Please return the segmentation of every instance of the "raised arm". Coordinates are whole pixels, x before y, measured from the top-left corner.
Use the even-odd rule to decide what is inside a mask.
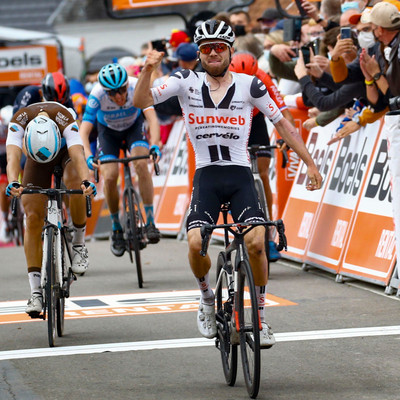
[[[133,101],[133,105],[138,108],[144,109],[153,105],[154,103],[150,88],[151,88],[151,77],[153,72],[157,69],[161,62],[165,53],[152,50],[148,55],[144,66],[139,76],[139,78],[135,88],[135,91]]]

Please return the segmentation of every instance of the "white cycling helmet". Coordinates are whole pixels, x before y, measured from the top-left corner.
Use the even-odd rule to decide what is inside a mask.
[[[29,156],[31,158],[35,161],[41,163],[46,163],[52,161],[57,155],[61,147],[61,135],[57,124],[48,117],[40,115],[29,122],[25,130],[24,140],[26,149]]]
[[[194,35],[194,41],[197,45],[201,41],[207,39],[217,39],[222,40],[232,45],[235,40],[235,35],[231,27],[223,21],[210,19],[204,22],[199,26],[197,28]]]

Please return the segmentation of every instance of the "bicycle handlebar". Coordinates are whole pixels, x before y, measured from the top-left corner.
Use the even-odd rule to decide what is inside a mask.
[[[257,226],[275,226],[278,232],[279,238],[279,242],[277,246],[278,252],[284,249],[287,250],[287,240],[285,234],[285,228],[282,219],[275,221],[255,222],[239,223],[235,223],[214,225],[208,224],[201,226],[200,231],[202,239],[202,248],[199,254],[204,257],[206,256],[207,252],[208,243],[211,235],[214,229],[223,228],[227,229],[235,235],[238,232],[236,232],[230,228],[241,228],[248,227],[248,229],[241,234],[246,234],[252,229]]]
[[[62,195],[65,194],[71,195],[72,194],[83,194],[83,191],[80,189],[61,189],[51,188],[45,189],[38,187],[28,187],[23,189],[22,194],[42,194],[48,196],[48,197],[55,196],[58,194]],[[92,213],[92,207],[91,200],[90,196],[86,196],[86,213],[87,217],[91,217]],[[16,214],[16,205],[19,197],[13,197],[11,205],[12,215],[15,216]]]
[[[248,147],[248,150],[250,154],[256,157],[258,156],[257,152],[264,150],[271,150],[276,149],[281,150],[282,156],[282,163],[281,168],[286,168],[287,165],[289,161],[287,151],[287,149],[280,146],[274,145],[264,146],[266,145],[252,145]]]
[[[153,158],[153,161],[155,173],[157,176],[160,175],[160,169],[158,163],[156,162],[157,156],[154,152],[152,154],[140,156],[127,157],[123,158],[107,159],[102,160],[98,157],[94,157],[94,162],[96,162],[100,161],[100,164],[121,163],[125,165],[129,164],[129,162],[137,160]],[[94,172],[95,178],[95,182],[98,183],[99,179],[99,173],[98,168],[95,168]]]

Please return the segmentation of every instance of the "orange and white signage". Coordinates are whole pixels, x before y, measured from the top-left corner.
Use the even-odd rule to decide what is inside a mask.
[[[160,197],[155,199],[154,203],[158,205],[156,209],[155,222],[159,230],[165,234],[177,234],[181,228],[189,202],[188,183],[188,156],[185,131],[183,121],[175,124],[168,139],[167,146],[173,146],[174,151],[171,159],[169,163],[169,168],[162,173],[166,178],[164,186],[159,194]],[[156,179],[154,181],[155,193],[157,196],[159,185]]]
[[[0,86],[11,86],[15,85],[19,86],[33,84],[40,84],[44,76],[49,72],[54,72],[58,70],[57,47],[49,45],[33,45],[30,46],[6,47],[0,48]]]
[[[320,190],[310,192],[305,188],[308,182],[308,178],[306,173],[307,169],[304,163],[301,163],[296,175],[283,215],[288,243],[288,251],[284,255],[299,261],[304,261],[305,253],[308,242],[311,238],[313,228],[316,222],[317,212],[327,186],[332,167],[337,151],[338,145],[336,143],[328,147],[327,143],[331,136],[326,132],[333,132],[338,124],[337,119],[324,127],[316,127],[310,132],[307,143],[307,147],[315,163],[318,167],[323,179],[323,184]]]
[[[150,7],[168,6],[175,5],[190,3],[199,3],[208,1],[210,0],[112,0],[112,7],[113,11],[125,10],[141,8]],[[213,1],[219,1],[215,0]]]
[[[332,172],[330,178],[325,184],[324,194],[317,215],[316,222],[311,239],[307,248],[307,262],[316,263],[321,266],[331,269],[337,272],[339,268],[339,262],[343,253],[347,238],[360,197],[372,156],[381,121],[368,125],[357,132],[343,139],[339,142],[340,147],[335,161],[331,168]]]
[[[356,214],[347,246],[343,263],[338,273],[347,276],[352,276],[383,285],[388,285],[396,259],[395,235],[393,222],[392,201],[390,183],[387,140],[382,132],[379,137],[366,182]]]

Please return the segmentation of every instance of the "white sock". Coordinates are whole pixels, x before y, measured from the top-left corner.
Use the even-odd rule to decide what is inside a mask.
[[[263,286],[255,286],[257,299],[258,299],[258,305],[260,322],[265,322],[265,302],[267,291],[267,285]]]
[[[82,227],[79,228],[74,225],[73,230],[73,238],[72,242],[73,246],[78,245],[84,245],[85,243],[85,238],[86,226]]]
[[[36,272],[29,272],[28,274],[29,282],[31,290],[31,294],[36,293],[42,293],[42,290],[40,286],[41,284],[41,274],[42,273],[34,271]]]
[[[204,277],[200,278],[196,278],[196,280],[200,289],[201,293],[201,301],[203,304],[210,305],[214,304],[215,298],[214,294],[209,284],[209,273],[207,273]]]

